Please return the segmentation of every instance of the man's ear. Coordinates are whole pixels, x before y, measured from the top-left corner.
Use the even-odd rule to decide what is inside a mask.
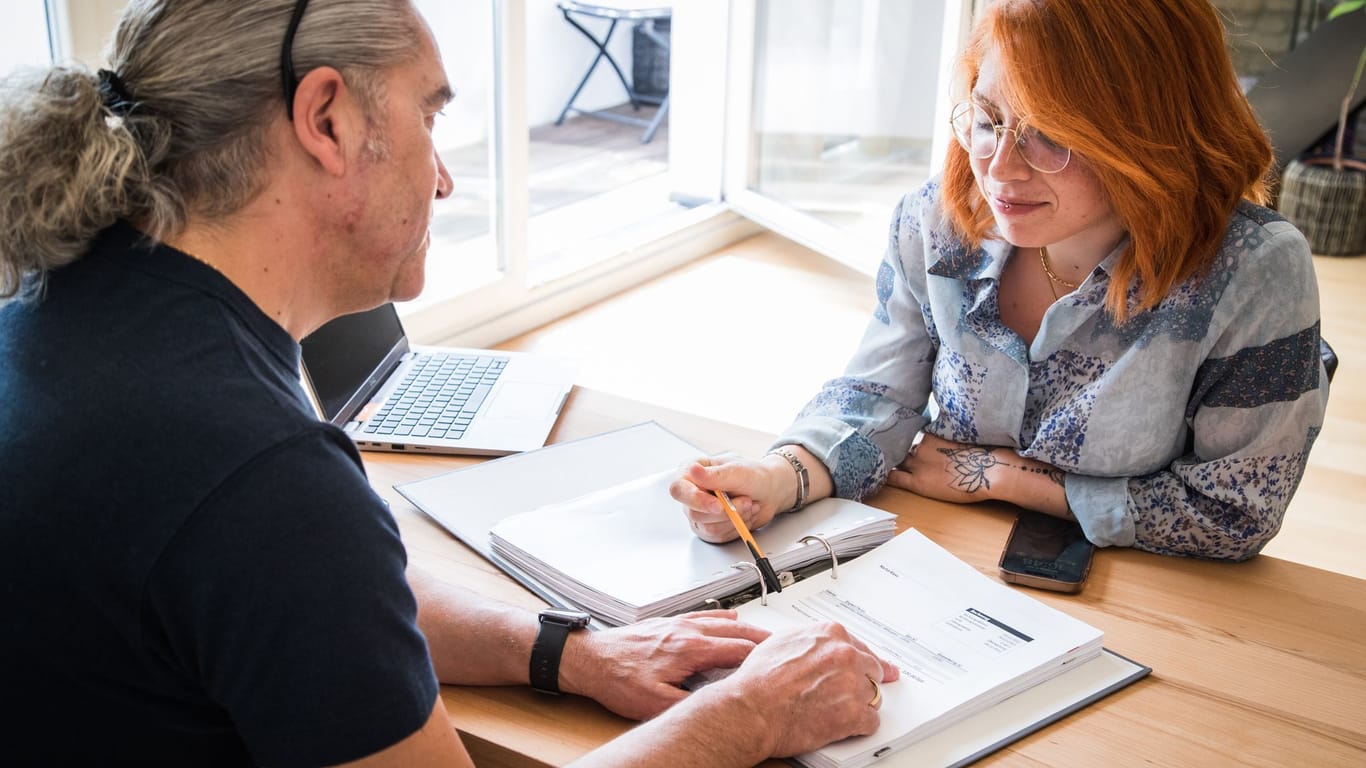
[[[333,67],[319,67],[308,72],[299,83],[292,106],[294,135],[306,153],[313,157],[325,172],[335,176],[343,176],[356,149],[363,145],[366,125],[362,111],[340,72]]]

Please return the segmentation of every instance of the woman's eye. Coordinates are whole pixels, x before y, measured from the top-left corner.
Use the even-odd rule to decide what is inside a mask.
[[[1056,142],[1052,141],[1049,137],[1042,133],[1031,129],[1025,132],[1021,138],[1027,143],[1038,144],[1042,147],[1052,149],[1059,149],[1060,147]]]

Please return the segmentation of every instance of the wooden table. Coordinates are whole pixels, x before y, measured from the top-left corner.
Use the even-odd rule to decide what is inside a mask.
[[[1108,648],[1153,667],[1150,677],[984,760],[981,765],[1080,766],[1366,766],[1366,581],[1263,556],[1238,565],[1158,556],[1125,549],[1099,549],[1085,590],[1075,597],[1028,589],[1029,594],[1103,630]],[[442,695],[453,723],[480,766],[563,765],[632,726],[585,699],[547,697],[523,688],[444,686]],[[391,503],[412,561],[445,578],[501,600],[537,609],[545,605],[405,501],[391,486],[468,465],[476,459],[370,453],[365,458],[373,485]],[[888,488],[868,501],[899,516],[898,530],[914,527],[984,573],[993,575],[1014,512],[1006,504],[950,505]],[[732,450],[759,456],[771,440],[767,435],[587,390],[575,389],[550,441],[578,438],[652,419],[707,451]]]

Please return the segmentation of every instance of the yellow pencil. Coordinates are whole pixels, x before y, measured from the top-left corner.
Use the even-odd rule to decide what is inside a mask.
[[[734,507],[729,497],[724,491],[716,490],[714,494],[718,499],[731,522],[750,551],[753,558],[760,571],[769,591],[776,592],[782,592],[782,587],[776,573],[768,559],[764,554],[748,528]]]

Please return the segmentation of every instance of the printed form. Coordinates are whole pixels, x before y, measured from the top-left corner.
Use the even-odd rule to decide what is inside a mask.
[[[899,667],[901,680],[883,686],[882,723],[877,734],[836,743],[802,760],[811,764],[861,764],[880,748],[900,746],[938,730],[1055,675],[1072,664],[1098,656],[1102,649],[1102,632],[978,572],[912,529],[857,559],[840,566],[837,580],[820,573],[770,597],[766,607],[753,602],[740,607],[740,618],[774,630],[804,622],[831,621],[842,624],[875,653]]]

